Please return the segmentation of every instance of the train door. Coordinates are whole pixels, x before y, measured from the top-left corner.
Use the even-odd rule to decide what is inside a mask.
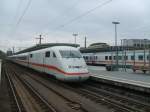
[[[32,53],[29,53],[29,65],[28,65],[31,69],[32,67],[33,55]]]
[[[45,72],[45,52],[42,53],[42,58],[41,58],[43,62],[43,68],[42,72]]]
[[[29,52],[27,55],[27,67],[29,67]]]
[[[45,73],[50,73],[50,69],[49,71],[51,63],[51,51],[46,51],[45,53],[44,51],[43,60],[43,69]]]

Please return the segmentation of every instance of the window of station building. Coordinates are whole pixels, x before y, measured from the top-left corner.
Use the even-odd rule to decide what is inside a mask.
[[[53,51],[53,57],[56,58],[56,55]]]
[[[109,56],[109,60],[112,60],[112,56]]]
[[[105,56],[105,60],[108,60],[108,56]]]
[[[33,54],[30,54],[30,58],[34,57],[33,56]]]
[[[131,58],[131,60],[135,60],[135,56],[132,55]]]
[[[45,53],[45,57],[50,57],[50,51],[48,51]]]
[[[139,55],[138,58],[138,60],[143,60],[143,55]]]

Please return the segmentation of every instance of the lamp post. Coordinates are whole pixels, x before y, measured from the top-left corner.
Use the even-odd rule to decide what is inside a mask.
[[[117,24],[120,24],[120,22],[115,21],[111,23],[115,25],[115,50],[116,54],[115,58],[116,62],[115,65],[116,63],[116,69],[118,72],[118,52],[117,39]]]
[[[146,46],[147,48],[146,40],[148,39],[144,39],[144,68],[146,65]]]
[[[73,35],[75,39],[75,45],[76,43],[76,36],[77,36],[79,35],[74,33]]]

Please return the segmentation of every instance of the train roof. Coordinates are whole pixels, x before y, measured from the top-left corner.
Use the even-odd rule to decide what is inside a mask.
[[[45,44],[38,44],[36,45],[23,50],[15,53],[15,54],[19,54],[29,52],[38,50],[51,47],[58,46],[66,46],[75,47],[79,47],[80,45],[79,44],[65,43],[47,43]]]
[[[76,50],[77,48],[70,46],[51,46],[53,47],[44,48],[46,49],[41,49],[29,52],[31,53],[44,52],[50,50],[56,50],[54,51],[59,50]]]

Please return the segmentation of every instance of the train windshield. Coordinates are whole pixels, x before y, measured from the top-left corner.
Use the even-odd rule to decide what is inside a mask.
[[[60,55],[61,53],[62,58],[82,58],[82,57],[79,51],[71,50],[60,50]]]

